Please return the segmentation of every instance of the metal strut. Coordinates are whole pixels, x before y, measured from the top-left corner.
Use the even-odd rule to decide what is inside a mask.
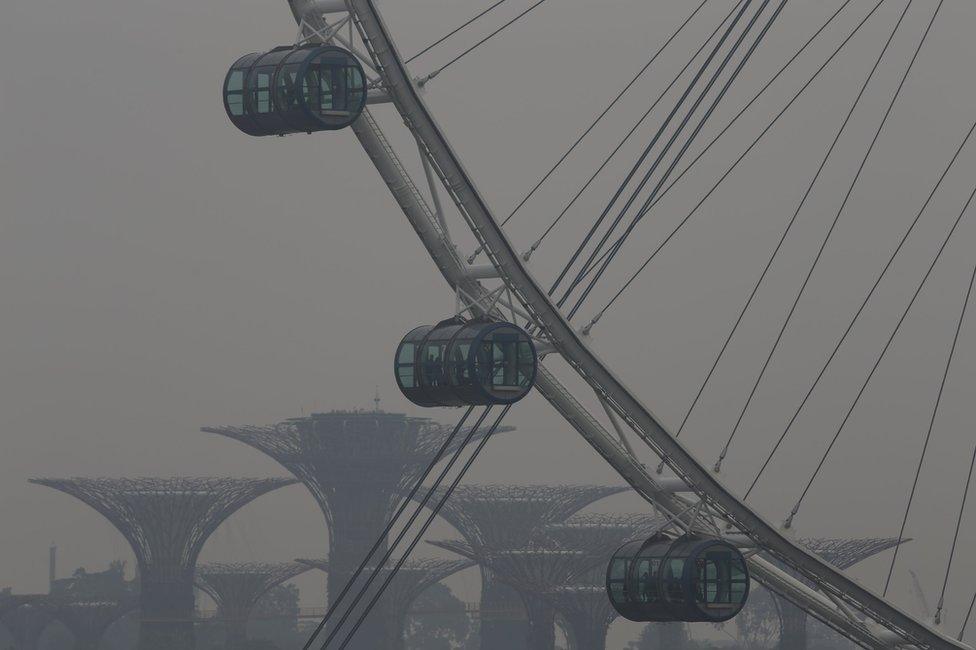
[[[874,649],[907,642],[926,648],[969,648],[922,624],[782,536],[777,529],[742,504],[661,427],[647,409],[609,372],[553,307],[521,263],[521,259],[498,227],[468,176],[420,98],[371,0],[348,0],[356,27],[406,124],[430,152],[433,168],[517,300],[550,338],[560,353],[606,402],[637,433],[678,472],[680,478],[693,487],[706,506],[841,603],[878,623],[854,621],[831,600],[759,557],[750,557],[750,567],[756,579],[857,643]],[[449,284],[477,297],[487,292],[476,279],[467,276],[456,250],[448,245],[435,218],[370,115],[352,127]],[[644,498],[671,513],[681,512],[689,502],[661,489],[649,472],[542,366],[536,387],[556,409]]]

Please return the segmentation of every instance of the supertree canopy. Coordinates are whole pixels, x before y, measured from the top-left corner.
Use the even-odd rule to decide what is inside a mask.
[[[281,487],[295,483],[293,479],[273,478],[265,479],[199,478],[114,478],[31,479],[35,483],[48,486],[76,497],[107,518],[129,542],[137,561],[141,585],[140,602],[141,616],[139,640],[139,650],[188,650],[194,647],[193,619],[194,611],[193,575],[198,556],[208,538],[227,517],[259,496]]]
[[[462,485],[456,489],[440,513],[464,538],[472,552],[465,557],[483,556],[508,550],[519,550],[541,535],[545,528],[564,521],[582,509],[605,497],[626,491],[626,487],[583,485]],[[480,562],[482,574],[480,650],[523,650],[528,647],[529,639],[545,633],[547,626],[551,627],[553,612],[550,606],[533,598],[533,603],[526,603],[512,585],[496,578],[494,569],[488,564]]]
[[[260,599],[271,590],[310,569],[307,565],[296,562],[266,563],[250,562],[228,563],[215,562],[198,565],[196,572],[196,585],[213,598],[217,606],[217,615],[225,627],[225,647],[229,650],[240,648],[245,644],[247,624],[253,609]]]
[[[623,515],[595,513],[575,516],[563,523],[548,527],[543,533],[562,548],[578,551],[579,566],[573,571],[576,577],[566,584],[548,586],[540,584],[539,596],[550,602],[568,627],[574,649],[601,650],[606,647],[606,636],[610,626],[618,615],[607,598],[605,584],[606,562],[616,548],[628,541],[647,537],[659,525],[665,523],[663,518],[639,514]]]
[[[427,558],[406,561],[398,571],[381,597],[388,605],[383,609],[384,615],[392,617],[392,624],[386,628],[390,635],[380,647],[392,650],[402,650],[404,646],[404,636],[407,618],[414,603],[424,590],[458,572],[475,565],[469,560],[451,560]],[[296,561],[329,573],[332,564],[327,559],[300,559]],[[388,566],[384,568],[376,578],[369,593],[370,597],[389,574],[390,569],[397,561],[391,558]],[[343,630],[350,630],[369,598],[360,603]],[[368,627],[375,623],[376,614],[375,609],[365,621],[364,627]],[[355,591],[350,593],[343,602],[343,607],[351,603]],[[346,632],[341,632],[337,639],[341,641]],[[340,607],[339,616],[345,610]]]
[[[305,484],[323,512],[328,525],[330,570],[328,574],[328,594],[338,594],[388,522],[404,489],[414,484],[447,438],[451,430],[428,419],[377,411],[333,411],[290,420],[271,426],[211,427],[203,430],[243,442],[272,457]],[[377,615],[375,625],[365,626],[349,648],[375,649],[382,639],[395,634],[391,616]],[[463,437],[463,432],[456,437],[449,450],[453,450]],[[384,539],[379,551],[386,551]]]

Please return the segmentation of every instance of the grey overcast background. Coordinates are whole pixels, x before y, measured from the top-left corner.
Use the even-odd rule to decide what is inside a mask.
[[[198,431],[204,425],[269,423],[315,410],[369,408],[378,385],[383,407],[452,422],[453,411],[421,412],[398,397],[389,367],[395,343],[408,328],[449,315],[454,301],[350,132],[272,139],[249,139],[227,123],[219,97],[223,74],[239,55],[293,41],[296,26],[283,0],[49,2],[5,0],[0,7],[0,585],[26,592],[45,588],[47,544],[59,545],[61,572],[131,557],[125,543],[100,516],[66,496],[26,483],[31,476],[106,475],[281,475],[277,465],[248,448]],[[676,427],[906,1],[888,0],[848,49],[676,238],[595,331],[595,346],[669,426]],[[426,97],[494,208],[502,217],[691,10],[685,0],[551,0],[481,51],[448,69],[429,86]],[[947,0],[726,461],[726,481],[743,491],[976,114],[976,3]],[[799,535],[895,535],[974,259],[976,208],[964,220],[805,502],[797,521]],[[682,438],[709,464],[726,437],[937,1],[915,0],[871,88]],[[971,142],[750,502],[774,520],[788,512],[973,185],[976,144]],[[893,598],[911,609],[906,570],[918,569],[931,599],[938,593],[974,438],[970,408],[976,385],[976,317],[965,324],[908,532],[915,540],[901,556]],[[874,2],[855,0],[846,13],[642,225],[582,316],[588,317],[683,216]],[[532,397],[510,415],[518,430],[492,442],[469,479],[476,482],[619,482],[614,473],[540,399]],[[712,0],[703,14],[509,228],[514,240],[525,249],[731,5],[727,0]],[[204,559],[273,560],[324,554],[325,525],[311,498],[298,485],[262,498],[230,520],[207,544]],[[724,124],[841,0],[793,0],[708,130]],[[381,4],[404,53],[411,54],[486,4],[480,0],[391,0]],[[650,132],[651,122],[533,259],[533,271],[548,282]],[[948,595],[949,630],[957,630],[975,578],[976,511],[970,506]],[[526,4],[517,2],[413,64],[417,74],[429,72]],[[390,106],[374,111],[396,142],[411,151]],[[882,557],[857,570],[867,584],[879,588],[888,564]],[[308,606],[322,598],[320,577],[299,581]],[[469,571],[453,583],[465,598],[477,593],[477,574]],[[598,505],[602,510],[642,508],[640,501],[625,495]],[[638,628],[618,622],[611,643],[621,644]],[[472,247],[454,224],[465,252]]]

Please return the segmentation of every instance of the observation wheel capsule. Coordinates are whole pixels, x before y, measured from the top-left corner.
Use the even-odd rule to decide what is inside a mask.
[[[660,535],[644,541],[628,542],[615,552],[608,565],[606,581],[607,594],[615,610],[626,619],[639,622],[724,622],[736,616],[745,605],[749,592],[749,575],[745,559],[736,547],[722,540],[689,536],[673,539]]]
[[[534,385],[538,362],[537,352],[530,336],[516,324],[481,319],[469,321],[452,317],[437,324],[418,327],[408,333],[398,345],[395,360],[395,374],[398,386],[407,399],[421,407],[512,404],[524,398]]]
[[[342,129],[352,124],[365,108],[367,97],[365,72],[356,57],[346,50],[332,45],[307,45],[302,47],[282,46],[263,53],[254,53],[243,56],[232,65],[225,78],[223,92],[225,110],[231,122],[246,134],[254,136],[280,135]]]

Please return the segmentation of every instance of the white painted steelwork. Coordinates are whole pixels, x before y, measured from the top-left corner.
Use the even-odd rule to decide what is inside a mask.
[[[732,525],[735,536],[743,535],[815,585],[816,590],[756,555],[750,556],[750,568],[755,578],[860,645],[871,648],[970,648],[923,624],[784,536],[780,530],[738,500],[710,471],[689,453],[596,355],[582,335],[574,331],[522,263],[522,258],[510,243],[424,103],[419,90],[401,60],[373,0],[347,0],[351,14],[387,92],[433,168],[505,284],[557,352],[579,373],[604,403],[637,433],[702,501],[691,524],[699,527],[708,519],[698,520],[701,507]],[[488,292],[467,270],[449,237],[368,111],[352,128],[450,286],[476,303],[489,299]],[[664,489],[622,443],[610,433],[540,364],[536,387],[556,409],[646,500],[670,513],[686,512],[688,502],[676,496],[673,484]],[[292,8],[297,20],[313,25],[322,17],[305,12],[308,2],[293,0]]]

